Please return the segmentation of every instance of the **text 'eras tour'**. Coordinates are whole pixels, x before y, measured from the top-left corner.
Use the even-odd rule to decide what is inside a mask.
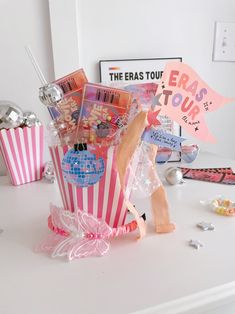
[[[129,71],[125,72],[111,72],[109,73],[110,81],[134,81],[153,80],[157,80],[161,79],[163,72],[164,71],[142,71],[136,72],[138,71],[132,72]]]
[[[172,90],[168,89],[163,89],[163,105],[168,105],[169,103],[174,107],[180,107],[182,112],[186,114],[192,121],[196,121],[198,115],[203,108],[200,108],[199,104],[203,99],[203,98],[207,93],[207,89],[204,87],[200,88],[198,80],[190,81],[189,75],[180,72],[176,70],[172,70],[169,77],[168,86],[171,87],[177,87],[186,91],[190,95],[185,97],[179,92],[174,94]],[[208,109],[208,103],[205,103],[204,110],[207,111]],[[182,119],[187,123],[187,118],[183,116]]]

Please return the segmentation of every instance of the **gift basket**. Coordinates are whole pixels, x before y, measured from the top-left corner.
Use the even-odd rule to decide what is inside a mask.
[[[49,126],[50,140],[49,147],[60,191],[63,207],[51,204],[48,225],[51,232],[37,247],[37,251],[49,252],[52,257],[66,257],[70,260],[83,257],[105,255],[109,249],[111,238],[124,235],[129,232],[139,231],[137,238],[142,238],[146,233],[145,214],[140,215],[137,208],[131,203],[131,194],[136,193],[140,196],[150,197],[156,233],[165,233],[174,231],[175,225],[170,221],[169,212],[169,206],[165,190],[158,176],[156,167],[158,146],[164,154],[163,148],[181,152],[187,161],[191,163],[198,153],[197,145],[181,147],[181,143],[185,138],[167,133],[162,127],[158,117],[160,111],[167,115],[197,137],[209,141],[213,140],[203,120],[204,111],[210,111],[218,107],[217,98],[222,105],[229,100],[215,94],[197,75],[191,68],[179,62],[172,62],[166,65],[162,80],[166,83],[159,85],[154,84],[154,94],[147,94],[145,88],[149,88],[149,84],[142,84],[125,88],[116,88],[88,82],[83,69],[78,70],[51,83],[41,80],[44,84],[40,89],[40,99],[49,109],[52,120]],[[133,220],[126,222],[127,210],[133,215]],[[36,70],[40,73],[36,65]]]
[[[160,211],[164,211],[159,217],[158,232],[169,232],[174,230],[174,225],[169,222],[168,205],[164,191],[155,169],[156,146],[142,141],[142,136],[145,129],[157,126],[159,122],[157,116],[159,111],[149,110],[141,110],[141,104],[133,108],[133,100],[132,93],[128,91],[98,84],[88,83],[83,69],[79,70],[52,83],[43,85],[40,89],[40,98],[43,103],[48,106],[52,121],[49,126],[50,140],[49,148],[63,204],[63,208],[51,204],[51,212],[47,222],[52,233],[38,245],[37,250],[50,252],[52,256],[67,256],[69,260],[76,258],[88,256],[99,256],[105,254],[109,247],[109,238],[123,235],[139,228],[139,237],[144,237],[146,229],[145,215],[139,215],[138,211],[130,201],[130,195],[135,190],[144,191],[149,195],[153,195],[152,201],[155,205],[155,198],[161,199]],[[126,222],[127,211],[131,212],[134,220]]]

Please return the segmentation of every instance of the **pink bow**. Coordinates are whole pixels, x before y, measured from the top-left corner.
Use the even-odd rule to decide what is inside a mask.
[[[37,247],[36,251],[51,253],[51,257],[58,257],[67,256],[68,260],[78,259],[79,258],[93,256],[102,256],[108,252],[110,244],[107,240],[111,235],[112,229],[106,222],[102,221],[87,213],[79,210],[73,213],[57,207],[51,204],[51,221],[53,226],[59,230],[57,233],[52,233]]]

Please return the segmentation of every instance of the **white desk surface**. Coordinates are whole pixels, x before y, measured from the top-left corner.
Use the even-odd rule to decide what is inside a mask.
[[[70,262],[61,259],[52,259],[45,255],[33,253],[33,248],[47,232],[47,219],[50,202],[61,205],[60,196],[56,185],[41,181],[16,187],[10,185],[7,177],[0,177],[0,228],[5,230],[0,236],[0,314],[83,314],[100,313],[104,314],[147,313],[189,313],[199,313],[199,308],[212,304],[222,304],[228,300],[235,301],[235,243],[235,217],[223,217],[207,210],[200,205],[200,200],[206,200],[215,197],[219,194],[231,199],[235,198],[235,186],[233,186],[189,180],[183,185],[169,186],[165,183],[171,208],[171,217],[178,227],[174,233],[161,235],[154,234],[148,202],[140,199],[138,207],[146,206],[148,225],[147,237],[140,241],[135,241],[135,235],[131,234],[124,238],[112,240],[111,249],[106,256],[99,258],[88,258]],[[209,154],[201,153],[197,160],[190,167],[221,167],[232,166],[235,170],[235,162]],[[215,224],[216,230],[212,232],[203,232],[194,226],[201,221],[208,221]],[[188,246],[187,241],[191,239],[200,239],[205,244],[202,249],[196,250]],[[159,166],[160,174],[165,166]]]

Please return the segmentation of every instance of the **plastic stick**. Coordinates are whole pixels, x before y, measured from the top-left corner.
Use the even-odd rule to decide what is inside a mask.
[[[25,46],[25,49],[32,64],[33,65],[36,72],[40,81],[41,81],[42,85],[46,85],[48,83],[43,74],[39,66],[39,65],[34,56],[29,45]]]

